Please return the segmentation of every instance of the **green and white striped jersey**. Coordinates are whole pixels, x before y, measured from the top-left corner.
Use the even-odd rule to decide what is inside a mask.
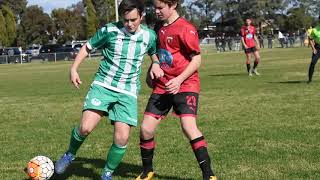
[[[132,96],[137,97],[140,89],[140,83],[141,65],[143,61],[143,56],[147,53],[150,55],[156,54],[156,39],[157,37],[154,31],[148,28],[144,25],[140,25],[140,30],[134,34],[132,34],[125,29],[122,22],[118,22],[114,23],[109,23],[96,32],[96,34],[88,41],[87,45],[88,49],[101,48],[104,57],[95,76],[93,83],[115,91],[127,94]]]

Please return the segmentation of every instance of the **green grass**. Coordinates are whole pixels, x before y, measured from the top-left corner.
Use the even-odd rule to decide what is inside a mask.
[[[214,53],[210,48],[206,48],[202,56],[203,62],[200,72],[202,84],[198,124],[209,144],[209,150],[216,172],[220,179],[320,179],[320,118],[319,107],[320,103],[319,92],[320,84],[319,67],[315,70],[314,84],[306,84],[308,66],[311,54],[310,49],[304,48],[261,50],[262,63],[259,69],[261,76],[248,77],[245,72],[244,57],[243,52],[219,53]],[[83,84],[80,90],[73,89],[68,78],[68,71],[71,62],[18,64],[0,66],[0,150],[0,180],[25,179],[27,175],[23,171],[29,159],[37,155],[45,155],[55,161],[67,149],[71,128],[78,124],[81,114],[82,102],[100,61],[94,60],[88,60],[81,65],[80,72]],[[156,171],[159,179],[201,179],[201,173],[187,139],[182,134],[178,119],[170,116],[163,121],[158,129],[156,138],[157,146],[154,162]],[[79,151],[78,158],[65,175],[54,179],[99,179],[100,175],[108,149],[112,141],[113,127],[104,120],[88,138]],[[140,173],[139,128],[134,128],[131,135],[128,151],[113,179],[132,179]],[[144,85],[139,100],[140,120],[151,90]],[[143,76],[145,75],[147,62],[144,66]]]

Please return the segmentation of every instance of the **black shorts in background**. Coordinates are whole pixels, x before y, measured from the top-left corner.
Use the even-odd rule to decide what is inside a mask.
[[[245,53],[253,53],[257,51],[256,47],[252,47],[250,48],[244,49]]]
[[[173,108],[173,113],[180,117],[187,116],[189,116],[196,117],[198,108],[198,98],[199,94],[198,93],[190,92],[182,92],[174,95],[172,94],[151,94],[144,114],[152,116],[158,119],[162,119],[163,118],[167,115],[171,108],[172,106]]]

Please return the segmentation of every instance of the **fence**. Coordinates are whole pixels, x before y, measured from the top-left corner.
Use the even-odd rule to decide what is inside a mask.
[[[59,53],[42,53],[37,56],[33,56],[29,54],[13,55],[0,55],[0,64],[16,64],[29,63],[33,61],[51,62],[64,61],[70,61],[75,59],[76,55],[75,53],[66,52],[63,52]],[[93,53],[91,53],[87,56],[92,57],[96,57],[101,56],[101,52],[97,51]]]

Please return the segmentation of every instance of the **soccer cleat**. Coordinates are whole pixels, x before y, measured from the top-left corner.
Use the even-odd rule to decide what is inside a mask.
[[[248,74],[249,77],[250,75],[250,77],[254,75],[252,73],[251,70]]]
[[[216,176],[211,176],[210,175],[209,180],[218,180]]]
[[[134,180],[151,180],[154,176],[155,178],[155,173],[152,171],[151,171],[146,174],[142,173]]]
[[[55,172],[56,174],[60,174],[64,173],[67,168],[72,162],[75,159],[73,155],[72,154],[67,152],[67,153],[64,154],[55,164]]]
[[[257,75],[258,75],[259,77],[260,73],[258,73],[257,69],[253,69],[253,71],[252,72]]]
[[[101,175],[101,180],[112,180],[112,173],[110,172],[106,172],[104,173],[103,173],[102,177]]]

